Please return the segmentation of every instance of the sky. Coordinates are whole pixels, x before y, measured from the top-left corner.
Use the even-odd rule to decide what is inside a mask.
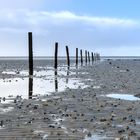
[[[28,32],[33,32],[33,50],[34,56],[54,56],[54,46],[55,42],[59,42],[59,56],[66,56],[65,46],[68,45],[71,57],[75,55],[75,49],[78,48],[83,50],[87,50],[91,52],[97,52],[104,56],[140,56],[140,10],[139,6],[140,4],[140,0],[0,0],[0,48],[1,46],[0,56],[28,56]]]

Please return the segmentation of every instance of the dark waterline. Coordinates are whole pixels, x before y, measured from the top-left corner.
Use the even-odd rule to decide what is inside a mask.
[[[101,59],[140,59],[140,56],[101,56]],[[28,60],[28,57],[24,56],[20,57],[21,56],[3,56],[5,57],[0,57],[0,60]],[[52,56],[44,57],[46,56],[35,56],[34,59],[37,60],[54,60],[54,57]],[[66,60],[66,56],[59,56],[58,59],[62,60]],[[70,60],[71,58],[72,60],[77,58],[74,56],[70,56]],[[80,61],[80,56],[78,57],[79,59]],[[84,59],[85,59],[84,55],[83,58]]]

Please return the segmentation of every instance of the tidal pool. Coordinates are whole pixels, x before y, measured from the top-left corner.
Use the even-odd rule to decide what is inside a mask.
[[[84,140],[103,140],[108,138],[105,136],[101,136],[94,134],[96,135],[92,135],[91,137],[87,137],[87,135]],[[110,140],[110,138],[107,139]]]
[[[124,100],[135,101],[140,100],[140,98],[133,96],[135,95],[125,94],[117,94],[119,93],[116,94],[115,93],[106,95],[108,97],[118,99]]]
[[[71,74],[72,76],[73,72],[67,70],[66,68],[62,70],[63,69],[59,69],[56,71],[54,71],[53,68],[51,69],[46,70],[48,71],[42,70],[38,71],[34,71],[33,82],[33,95],[48,95],[52,93],[53,92],[60,92],[66,90],[67,88],[74,89],[80,88],[82,89],[87,87],[79,78],[73,77],[72,79]],[[0,97],[8,97],[9,95],[13,97],[17,96],[18,95],[22,96],[24,98],[28,98],[29,84],[29,80],[28,71],[21,71],[19,72],[21,73],[17,74],[12,71],[7,71],[9,70],[5,71],[4,70],[3,74],[9,74],[16,75],[20,76],[16,78],[12,78],[0,79],[0,89],[1,93]]]

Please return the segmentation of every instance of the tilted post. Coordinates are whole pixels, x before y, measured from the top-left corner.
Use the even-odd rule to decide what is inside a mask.
[[[88,60],[90,64],[90,53],[88,51]]]
[[[66,51],[67,59],[67,64],[69,68],[70,66],[70,62],[69,53],[69,49],[67,45],[66,47]]]

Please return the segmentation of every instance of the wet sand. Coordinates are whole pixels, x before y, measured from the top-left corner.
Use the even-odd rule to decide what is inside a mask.
[[[2,102],[0,105],[0,139],[5,140],[42,140],[40,139],[49,140],[140,140],[140,103],[139,98],[135,98],[134,100],[114,98],[107,96],[111,94],[134,95],[134,97],[140,97],[140,60],[105,60],[107,61],[97,62],[93,65],[81,66],[77,69],[70,69],[71,75],[67,76],[62,74],[61,77],[66,78],[70,78],[75,77],[80,79],[87,87],[83,88],[81,84],[77,89],[68,88],[64,91],[60,92],[53,92],[52,94],[44,96],[35,96],[33,100],[23,99],[20,97],[12,98],[10,103],[6,103]]]

